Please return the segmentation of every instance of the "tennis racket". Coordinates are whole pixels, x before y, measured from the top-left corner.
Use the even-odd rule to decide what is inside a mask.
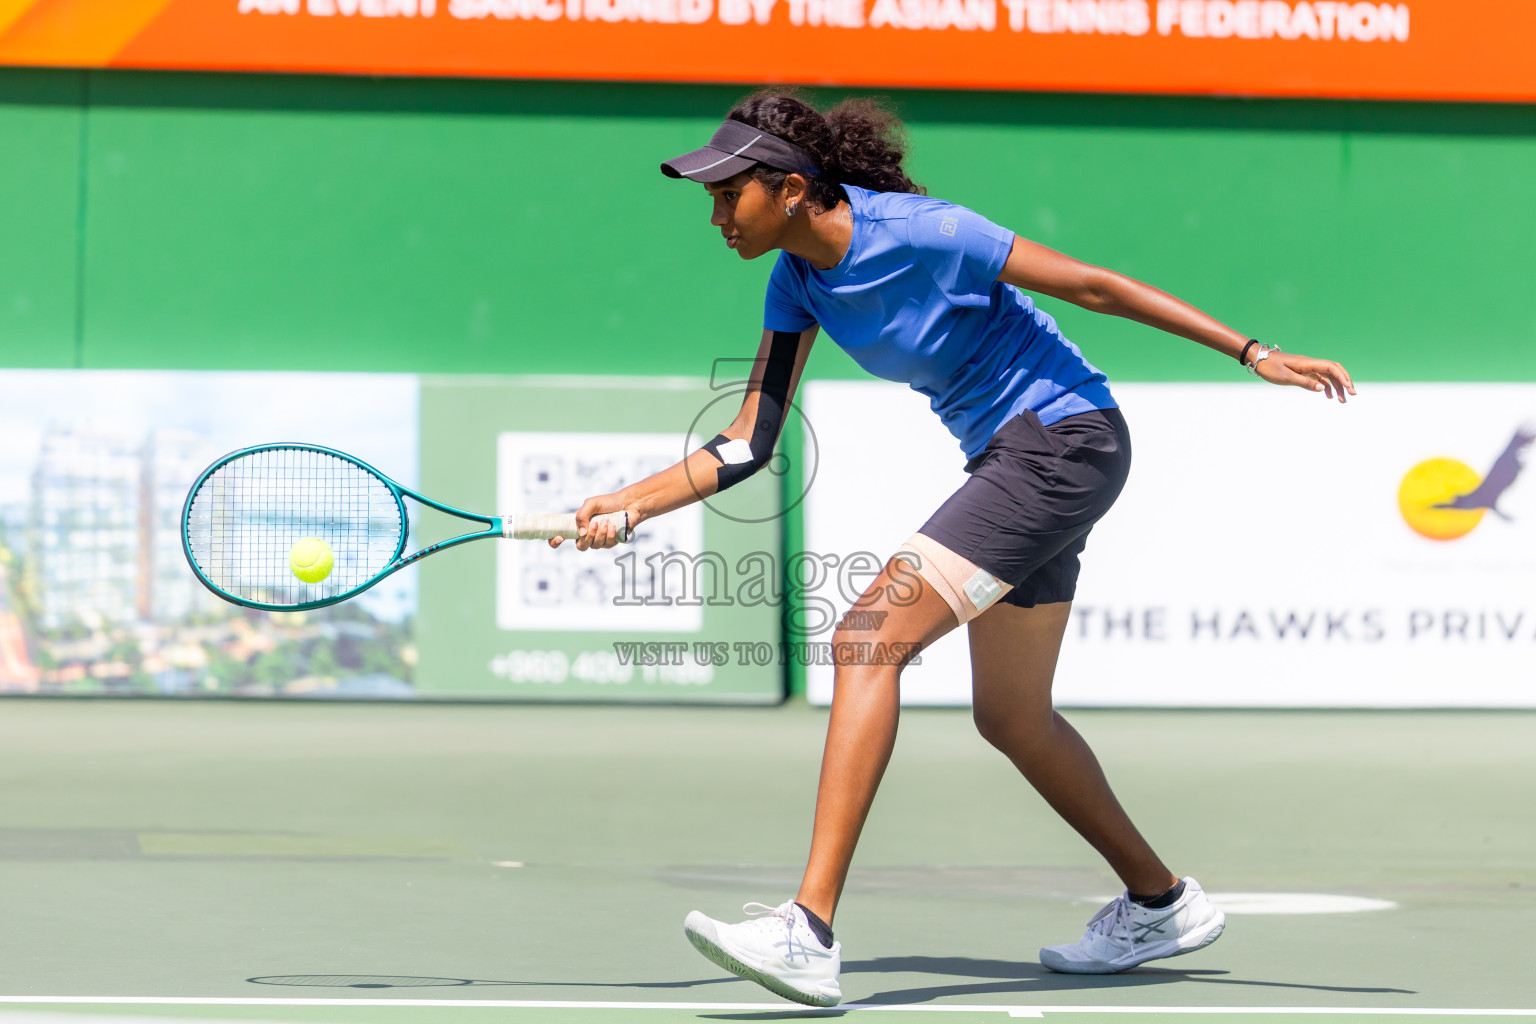
[[[182,512],[183,551],[197,578],[216,595],[238,605],[261,610],[299,611],[332,605],[362,593],[395,572],[431,554],[466,542],[488,538],[541,539],[577,536],[575,513],[489,516],[463,511],[433,500],[399,484],[353,456],[321,446],[281,442],[242,449],[226,455],[204,470],[191,488]],[[485,527],[405,554],[409,526],[405,498]],[[300,580],[290,567],[289,554],[296,542],[308,538],[326,541],[335,559],[330,573],[316,584]],[[629,537],[627,512],[595,516],[593,522],[611,521],[621,542]]]

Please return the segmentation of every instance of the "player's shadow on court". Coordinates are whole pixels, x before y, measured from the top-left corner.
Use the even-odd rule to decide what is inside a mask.
[[[949,997],[1043,993],[1061,991],[1130,989],[1176,983],[1189,983],[1357,994],[1416,994],[1415,990],[1387,987],[1338,986],[1235,978],[1220,970],[1185,970],[1143,967],[1115,975],[1072,975],[1053,973],[1037,963],[955,957],[908,956],[844,962],[842,974],[929,974],[982,980],[972,982],[897,989],[852,999],[859,1005],[912,1005]],[[721,1020],[770,1020],[809,1016],[837,1016],[846,1011],[833,1008],[823,1011],[794,1010],[784,1014],[769,1012],[723,1013],[700,1015]]]
[[[1230,977],[1228,971],[1142,967],[1113,975],[1075,975],[1052,972],[1037,963],[953,957],[907,956],[848,962],[843,965],[843,973],[925,973],[967,978],[994,979],[998,981],[894,990],[860,999],[860,1003],[914,1003],[949,996],[1001,993],[1124,989],[1176,983],[1190,983],[1245,987],[1276,988],[1338,993],[1415,994],[1414,990],[1384,987],[1334,986],[1292,982],[1255,980]]]
[[[245,979],[250,983],[288,987],[369,990],[486,987],[538,987],[652,989],[682,989],[709,985],[733,983],[742,980],[735,977],[718,977],[694,980],[622,983],[615,982],[494,980],[428,976],[364,975],[317,975],[256,976]]]
[[[885,991],[854,1000],[860,1005],[914,1005],[948,997],[1023,994],[1091,989],[1114,990],[1183,982],[1340,993],[1415,994],[1414,990],[1384,987],[1334,986],[1234,978],[1219,970],[1181,970],[1142,967],[1116,975],[1064,975],[1048,971],[1036,963],[956,957],[908,956],[846,962],[843,974],[926,974],[979,980],[957,984],[945,984]],[[624,983],[612,982],[496,980],[425,976],[356,975],[316,975],[251,976],[249,983],[287,987],[366,990],[508,987],[548,987],[674,990],[742,982],[735,977]],[[708,1019],[748,1021],[843,1015],[845,1009],[812,1010],[786,1007],[785,1011],[724,1012],[699,1015]]]

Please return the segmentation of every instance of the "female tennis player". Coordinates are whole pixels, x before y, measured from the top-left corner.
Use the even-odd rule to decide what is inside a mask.
[[[632,526],[736,484],[768,462],[818,329],[822,328],[867,371],[923,393],[968,456],[968,480],[922,525],[859,600],[859,608],[885,614],[878,640],[926,646],[960,625],[968,626],[977,728],[1108,862],[1126,890],[1093,917],[1079,942],[1041,949],[1040,963],[1057,972],[1108,973],[1201,948],[1219,937],[1225,921],[1193,878],[1175,876],[1119,805],[1088,745],[1052,707],[1052,681],[1087,536],[1121,491],[1131,458],[1127,427],[1105,380],[1026,293],[1035,293],[1143,323],[1224,353],[1270,384],[1298,386],[1344,402],[1355,387],[1342,365],[1262,345],[1165,292],[1029,241],[965,208],[929,196],[903,171],[904,143],[899,122],[870,101],[846,101],[824,114],[792,95],[765,90],[737,105],[706,146],[661,164],[663,173],[703,184],[725,245],[744,260],[779,251],[767,290],[759,360],[740,413],[725,431],[675,466],[613,494],[590,498],[577,513],[579,549],[613,545],[612,528],[589,524],[593,515],[624,510]],[[840,952],[831,927],[858,837],[893,748],[897,727],[900,665],[838,664],[808,862],[797,896],[775,907],[748,904],[756,916],[732,925],[692,912],[684,922],[688,940],[715,964],[801,1003],[827,1007],[840,1001]],[[872,639],[840,629],[833,642]]]

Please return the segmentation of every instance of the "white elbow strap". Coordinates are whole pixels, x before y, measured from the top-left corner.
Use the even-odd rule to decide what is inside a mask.
[[[724,465],[735,465],[753,462],[753,454],[749,440],[737,438],[728,440],[716,446],[713,451]]]
[[[961,626],[975,618],[1013,588],[978,566],[929,537],[918,532],[908,539],[894,557],[902,560],[913,567],[928,585],[937,591],[950,606]]]

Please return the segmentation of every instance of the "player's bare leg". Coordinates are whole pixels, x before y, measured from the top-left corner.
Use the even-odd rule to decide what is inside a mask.
[[[999,603],[969,623],[974,715],[977,728],[985,739],[1007,756],[1046,801],[1104,857],[1132,894],[1157,895],[1178,881],[1135,827],[1113,793],[1094,754],[1074,728],[1052,707],[1051,688],[1062,640],[1071,609],[1070,601],[1025,608]]]
[[[889,563],[856,606],[878,629],[849,629],[847,619],[834,634],[832,644],[869,644],[872,656],[875,644],[903,645],[896,664],[872,664],[873,658],[837,659],[833,702],[819,786],[810,858],[797,899],[775,907],[748,903],[749,920],[733,925],[695,911],[686,918],[683,929],[690,942],[711,961],[780,995],[808,1005],[831,1006],[840,1001],[841,944],[832,939],[830,925],[860,833],[894,745],[899,709],[898,677],[906,659],[956,626],[959,618],[947,600],[904,565],[895,572]]]
[[[851,664],[836,665],[833,700],[819,784],[812,841],[808,863],[796,901],[831,924],[861,831],[894,746],[899,712],[899,676],[902,665]],[[893,577],[890,563],[862,596],[856,608],[884,616],[877,630],[838,629],[833,638],[834,643],[930,644],[957,626],[956,615],[944,598],[909,571]]]
[[[1051,707],[1051,684],[1071,605],[1064,602],[1025,608],[998,604],[969,624],[973,673],[973,705],[977,726],[984,737],[1006,755],[1058,813],[1098,850],[1126,885],[1126,891],[1092,917],[1081,940],[1040,949],[1040,963],[1052,970],[1073,973],[1116,973],[1152,960],[1192,952],[1214,942],[1224,930],[1224,917],[1193,878],[1177,879],[1139,833],[1115,797],[1086,741]]]

